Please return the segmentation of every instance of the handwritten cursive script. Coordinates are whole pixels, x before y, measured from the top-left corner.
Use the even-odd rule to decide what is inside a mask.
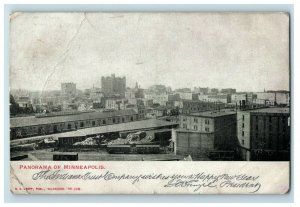
[[[259,181],[259,176],[254,176],[243,174],[232,175],[226,174],[206,174],[205,172],[201,172],[196,174],[190,174],[186,175],[182,174],[165,174],[159,173],[139,174],[135,175],[131,174],[119,174],[109,171],[96,173],[88,171],[84,173],[77,173],[75,174],[58,170],[53,171],[49,170],[42,170],[32,175],[32,180],[93,180],[114,181],[120,181],[124,180],[128,181],[133,184],[145,181],[156,180],[166,181],[163,187],[168,188],[193,188],[194,192],[198,191],[202,188],[240,188],[247,189],[248,192],[253,193],[258,192],[261,187],[261,183]]]

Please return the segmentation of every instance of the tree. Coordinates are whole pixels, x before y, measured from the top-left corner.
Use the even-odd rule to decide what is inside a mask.
[[[21,111],[21,110],[18,103],[16,102],[13,96],[13,95],[10,94],[10,115],[12,116],[20,113]]]

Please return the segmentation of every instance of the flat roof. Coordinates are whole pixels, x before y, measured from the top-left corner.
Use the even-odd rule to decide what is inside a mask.
[[[138,114],[132,109],[126,109],[128,110],[124,110],[109,112],[95,112],[76,114],[72,115],[68,115],[49,117],[45,117],[37,118],[33,116],[27,117],[22,117],[10,118],[10,126],[11,128],[18,127],[30,126],[41,125],[59,123],[84,120],[95,119],[99,119],[117,116],[131,115]]]
[[[289,114],[290,112],[290,108],[284,107],[286,108],[281,107],[283,108],[277,107],[271,107],[269,108],[265,108],[250,110],[251,114],[252,112],[257,113],[280,113]]]
[[[201,131],[191,130],[185,129],[179,128],[181,129],[176,129],[176,132],[180,132],[191,133],[206,134],[212,134],[215,132],[209,132]]]
[[[236,113],[236,111],[228,110],[223,110],[225,109],[218,111],[209,111],[199,112],[189,114],[192,116],[203,117],[207,117],[212,118],[224,116],[237,114]]]
[[[86,136],[87,135],[100,134],[107,133],[124,131],[141,130],[153,128],[164,127],[170,126],[174,126],[178,125],[178,124],[166,121],[154,119],[145,119],[147,120],[143,120],[137,121],[124,123],[109,125],[102,126],[89,128],[80,129],[80,130],[62,133],[58,137]]]

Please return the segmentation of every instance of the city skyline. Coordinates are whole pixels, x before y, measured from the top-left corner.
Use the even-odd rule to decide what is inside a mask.
[[[221,88],[204,86],[192,86],[191,88],[187,87],[176,87],[174,88],[167,85],[161,84],[157,84],[151,85],[148,87],[143,87],[139,82],[135,82],[135,84],[131,86],[126,86],[126,88],[128,88],[132,89],[136,87],[136,83],[138,83],[139,88],[144,89],[148,89],[152,86],[159,85],[164,85],[167,89],[169,86],[174,93],[175,90],[188,88],[189,90],[190,88],[193,93],[193,89],[198,88],[219,89],[217,90],[226,89],[236,89],[236,93],[247,92],[259,92],[278,91],[290,91],[288,88],[287,90],[283,89],[274,90],[272,89],[266,88],[261,91],[242,91],[235,88],[229,87],[225,88]],[[97,88],[101,89],[101,84],[92,84],[90,87],[86,88],[79,88],[77,87],[77,83],[71,81],[69,82],[62,82],[57,89],[54,89],[44,90],[44,92],[58,91],[61,91],[61,84],[66,83],[72,83],[76,84],[76,90],[84,91],[85,90],[89,90],[93,88]],[[43,92],[42,90],[36,90],[20,88],[11,88],[10,91],[16,91],[21,90],[33,92]]]
[[[190,13],[186,15],[181,15],[174,13],[155,15],[151,13],[116,13],[112,14],[104,13],[23,13],[19,13],[12,16],[11,52],[10,71],[10,89],[42,90],[59,90],[61,82],[75,82],[79,89],[91,88],[93,84],[100,86],[100,78],[114,73],[120,76],[126,76],[127,86],[134,87],[136,81],[144,88],[158,84],[169,86],[173,89],[186,87],[235,88],[240,91],[289,90],[289,39],[288,16],[281,18],[285,14],[271,13],[262,15],[253,13],[247,14],[227,13],[227,15],[214,13]],[[32,28],[20,38],[18,33],[28,30],[24,28]]]

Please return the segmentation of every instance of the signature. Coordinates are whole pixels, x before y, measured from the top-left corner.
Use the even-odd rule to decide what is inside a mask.
[[[214,182],[202,183],[204,182],[199,183],[199,180],[186,180],[176,179],[172,179],[163,187],[182,187],[184,188],[189,187],[194,187],[194,192],[200,191],[201,187],[206,188],[216,188],[217,186]]]

